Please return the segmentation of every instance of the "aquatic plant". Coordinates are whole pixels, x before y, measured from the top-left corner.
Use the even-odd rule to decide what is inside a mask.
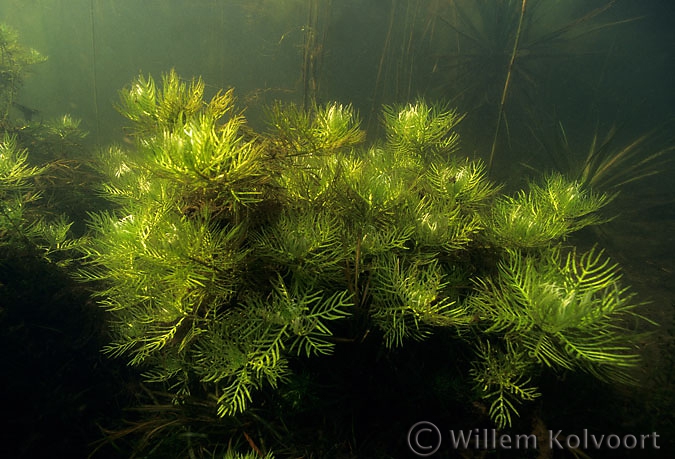
[[[17,103],[16,97],[27,75],[30,66],[44,61],[47,59],[37,51],[31,48],[26,47],[19,42],[18,35],[15,31],[6,25],[0,23],[0,128],[4,129],[8,119],[10,111]],[[18,105],[18,107],[24,114],[28,121],[32,115],[31,109]]]
[[[583,184],[585,187],[615,193],[626,185],[660,173],[671,159],[670,155],[675,148],[669,141],[663,139],[663,132],[670,134],[667,128],[659,127],[623,143],[616,139],[620,130],[614,125],[603,135],[597,128],[586,147],[579,148],[570,140],[562,123],[558,123],[556,132],[551,135],[539,137],[539,142],[547,155],[547,159],[559,170]]]
[[[61,255],[72,251],[80,242],[69,233],[72,223],[68,221],[65,215],[50,218],[49,211],[37,204],[41,197],[41,189],[36,182],[38,178],[47,174],[48,167],[31,166],[28,161],[28,152],[17,145],[16,138],[4,132],[0,145],[0,247],[6,250],[24,250],[33,251],[48,260],[66,263],[73,259],[69,256],[61,259]]]
[[[616,0],[608,0],[595,8],[582,1],[576,6],[545,0],[451,0],[435,10],[432,20],[447,29],[447,51],[437,58],[434,69],[442,79],[439,85],[453,102],[474,113],[487,110],[494,113],[494,128],[488,162],[488,170],[492,167],[502,133],[509,134],[516,124],[516,111],[534,113],[540,106],[542,90],[550,79],[547,75],[553,64],[562,63],[568,68],[571,59],[579,59],[586,56],[604,54],[604,39],[620,26],[635,21],[635,17],[605,19],[616,4]],[[513,121],[509,121],[509,106],[514,111]]]
[[[499,187],[487,178],[484,163],[461,157],[455,126],[462,117],[454,111],[422,101],[383,109],[385,140],[366,146],[357,115],[349,105],[329,104],[306,111],[292,105],[273,105],[269,130],[263,134],[254,133],[235,109],[233,92],[221,93],[204,102],[201,79],[184,82],[173,72],[165,75],[160,89],[151,77],[140,76],[121,93],[120,111],[131,121],[135,150],[112,148],[101,156],[99,169],[106,177],[101,189],[115,207],[90,216],[91,239],[83,251],[86,265],[79,275],[92,283],[101,306],[110,312],[113,339],[104,351],[141,368],[145,379],[170,394],[179,406],[204,397],[220,418],[255,412],[258,420],[267,409],[256,402],[261,394],[280,392],[300,381],[294,370],[304,360],[330,359],[336,348],[373,345],[388,353],[437,334],[475,350],[471,375],[482,397],[490,403],[489,417],[501,427],[510,425],[518,403],[538,398],[537,375],[546,370],[584,371],[603,379],[629,381],[626,370],[638,364],[636,337],[626,319],[638,319],[632,295],[621,285],[617,267],[596,250],[579,255],[563,243],[576,230],[605,221],[599,213],[610,197],[555,173],[511,196],[499,196]]]
[[[94,199],[90,191],[94,180],[100,180],[88,166],[83,141],[87,134],[80,126],[80,121],[68,115],[53,119],[34,119],[39,110],[18,104],[20,90],[32,66],[47,59],[37,51],[20,44],[17,33],[8,27],[0,24],[0,135],[3,147],[4,188],[12,188],[13,203],[4,210],[6,221],[12,221],[15,235],[42,232],[52,246],[65,247],[65,235],[72,224],[65,222],[79,212],[83,212]],[[24,243],[32,238],[19,237]],[[67,252],[59,249],[62,256]],[[20,111],[21,117],[16,116]]]
[[[487,234],[496,239],[496,243],[508,247],[548,247],[554,242],[584,227],[603,222],[597,212],[611,200],[612,196],[601,193],[595,193],[578,181],[571,181],[557,172],[545,178],[544,184],[530,183],[529,191],[520,191],[513,197],[507,196],[501,197],[495,201]]]
[[[490,415],[501,428],[511,424],[511,413],[517,413],[514,402],[534,399],[536,388],[531,383],[529,370],[535,365],[564,369],[585,371],[602,380],[624,383],[632,383],[630,375],[623,370],[636,365],[639,358],[632,347],[628,325],[633,318],[637,318],[631,294],[620,286],[617,267],[595,249],[578,256],[573,250],[563,257],[561,246],[554,246],[542,252],[527,255],[520,250],[509,250],[498,266],[499,273],[496,277],[477,280],[477,292],[468,299],[472,309],[487,327],[484,331],[489,339],[478,347],[482,358],[473,370],[476,382],[484,392],[484,397],[491,402]],[[490,345],[489,336],[494,333],[504,340],[499,347]]]

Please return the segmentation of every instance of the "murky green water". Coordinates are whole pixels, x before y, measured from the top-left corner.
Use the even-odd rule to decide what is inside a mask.
[[[16,31],[22,44],[40,51],[48,60],[29,66],[28,76],[9,101],[1,129],[25,139],[37,128],[69,114],[88,135],[84,139],[62,138],[60,143],[41,136],[40,150],[67,168],[75,158],[85,164],[113,144],[133,150],[135,139],[117,108],[120,91],[141,75],[157,79],[173,68],[185,80],[202,77],[207,98],[233,87],[237,105],[254,131],[268,132],[268,108],[277,101],[310,109],[331,102],[354,105],[370,142],[383,141],[381,106],[425,100],[443,104],[467,115],[458,128],[463,156],[484,160],[491,179],[504,184],[507,194],[522,188],[529,178],[558,169],[610,193],[621,191],[609,207],[610,223],[575,234],[568,242],[587,250],[598,243],[623,268],[625,284],[632,285],[643,314],[661,325],[653,336],[643,339],[640,389],[612,388],[574,376],[543,375],[541,386],[553,394],[523,416],[532,423],[517,425],[525,434],[559,428],[575,434],[584,429],[626,436],[659,431],[666,449],[675,434],[672,349],[675,266],[673,163],[675,100],[672,78],[675,68],[675,5],[663,0],[15,0],[0,0],[0,22]],[[33,261],[16,268],[22,259],[7,255],[2,261],[0,313],[8,410],[8,420],[19,425],[7,440],[11,457],[33,457],[51,449],[76,451],[76,458],[93,450],[91,443],[104,437],[96,426],[123,432],[125,419],[148,423],[141,432],[152,431],[152,413],[127,415],[123,410],[151,401],[165,409],[171,401],[149,397],[136,374],[98,354],[98,349],[107,342],[105,320],[79,285],[67,279],[70,265],[55,273]],[[396,370],[409,368],[413,353],[391,357],[369,348],[365,354],[378,357],[371,374],[346,374],[337,379],[350,389],[335,392],[329,409],[349,394],[363,405],[346,425],[328,422],[331,412],[312,411],[293,418],[300,437],[320,425],[316,438],[285,441],[275,426],[250,415],[238,423],[221,425],[200,413],[176,413],[182,431],[174,433],[180,446],[208,437],[210,451],[199,457],[219,457],[231,438],[241,450],[275,445],[278,457],[409,457],[403,438],[417,413],[407,403],[399,419],[387,411],[389,397],[374,397],[380,384],[414,399],[416,385]],[[88,187],[90,176],[69,176],[54,189],[72,198],[49,212],[68,212],[78,236],[86,233],[87,213],[105,207]],[[471,394],[459,393],[467,386],[448,372],[435,373],[420,368],[420,379],[451,394],[442,408],[459,411],[475,422],[480,417]],[[426,366],[435,360],[465,373],[466,349],[459,347],[451,357],[417,344],[416,352],[427,352]],[[501,447],[484,454],[476,447],[468,452],[440,451],[437,457],[536,457],[534,451],[518,456]],[[601,448],[587,451],[591,457],[660,457],[661,451]],[[126,457],[141,441],[132,436],[101,448],[100,455]],[[297,367],[298,374],[319,374],[319,387],[331,387],[330,367],[323,363]],[[340,363],[365,357],[350,351],[339,355]],[[437,413],[433,400],[420,396],[419,404]],[[569,453],[542,451],[538,457],[570,457]],[[218,428],[224,429],[222,445],[212,446]],[[391,385],[387,378],[402,378],[401,386]],[[12,208],[2,210],[8,222]],[[459,424],[443,428],[466,429]]]

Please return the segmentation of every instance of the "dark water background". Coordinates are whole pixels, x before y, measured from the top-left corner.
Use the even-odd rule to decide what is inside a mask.
[[[509,54],[512,35],[499,46],[487,25],[482,48],[461,35],[471,35],[485,17],[476,13],[477,5],[498,7],[521,3],[496,0],[291,0],[0,0],[0,21],[19,31],[21,42],[42,52],[49,60],[36,66],[20,95],[19,103],[39,110],[44,120],[68,113],[81,120],[92,148],[124,140],[123,121],[114,108],[117,92],[140,73],[158,76],[174,67],[181,77],[202,76],[210,93],[232,86],[253,127],[264,128],[264,106],[277,99],[302,103],[311,82],[317,100],[355,104],[366,126],[376,133],[378,107],[383,103],[406,102],[418,97],[445,101],[469,114],[461,127],[464,153],[488,159],[493,141],[500,93],[503,86],[505,54]],[[594,133],[618,126],[616,143],[621,144],[653,130],[653,149],[674,144],[675,94],[675,2],[668,0],[619,0],[599,16],[578,25],[578,34],[535,47],[537,40],[608,4],[608,0],[529,0],[533,14],[518,63],[523,65],[513,78],[495,151],[493,177],[519,185],[530,170],[543,171],[557,166],[542,146],[542,139],[552,138],[562,123],[573,150],[584,152]],[[662,173],[624,189],[614,208],[619,217],[598,231],[581,234],[576,242],[585,247],[599,241],[624,268],[627,281],[649,305],[648,314],[662,324],[660,349],[672,349],[673,307],[675,303],[675,171],[671,163]],[[26,365],[33,336],[27,331],[27,344],[11,343],[1,375],[7,380],[27,368],[39,381],[10,383],[16,405],[8,405],[4,422],[18,422],[21,428],[8,431],[24,443],[52,441],[56,448],[93,441],[98,429],[61,429],[57,421],[62,413],[67,426],[81,421],[84,412],[105,411],[106,395],[86,395],[105,386],[78,361],[97,367],[103,364],[89,352],[97,343],[79,346],[80,342],[64,344],[63,352],[73,351],[68,377]],[[672,357],[660,355],[656,345],[646,350],[653,391],[671,391]],[[49,405],[51,391],[72,393],[74,408],[65,401],[56,407]],[[57,323],[66,311],[81,299],[67,298],[54,306]],[[35,429],[20,413],[22,402],[33,407]],[[27,443],[25,458],[42,448]],[[657,429],[662,425],[658,412],[650,427]],[[55,364],[54,372],[65,372],[64,367]],[[592,31],[597,24],[613,25]],[[55,347],[55,361],[63,357]],[[42,431],[54,429],[52,437]]]
[[[23,42],[49,57],[27,82],[20,103],[40,109],[46,118],[68,113],[80,118],[99,144],[119,140],[120,118],[112,107],[118,90],[140,73],[157,76],[173,67],[184,78],[200,74],[211,89],[234,87],[242,105],[248,107],[251,121],[261,123],[259,106],[276,99],[302,100],[303,48],[311,28],[316,34],[318,99],[355,103],[367,121],[373,108],[384,102],[406,101],[417,96],[448,100],[471,114],[491,103],[480,123],[484,135],[497,101],[457,100],[458,86],[453,86],[452,53],[457,51],[457,35],[448,22],[471,32],[452,9],[450,0],[288,0],[193,0],[1,0],[0,11],[1,20],[17,30]],[[672,88],[674,33],[672,2],[665,0],[619,0],[607,11],[588,23],[594,25],[633,18],[638,20],[581,36],[539,58],[533,73],[514,77],[512,86],[537,97],[538,110],[571,125],[590,114],[601,123],[627,122],[638,132],[672,117],[675,98]],[[542,36],[608,3],[604,0],[530,0],[534,35]],[[483,66],[465,71],[475,81],[491,74],[495,87],[503,83],[503,68]],[[499,0],[463,1],[455,2],[470,14],[476,3],[494,4],[517,3]],[[308,17],[311,5],[318,11],[314,19]],[[502,50],[509,50],[510,40],[503,39]],[[512,113],[514,125],[519,114]]]

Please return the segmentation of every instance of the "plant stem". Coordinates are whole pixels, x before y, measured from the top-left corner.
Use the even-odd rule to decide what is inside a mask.
[[[390,11],[389,22],[386,36],[379,62],[378,69],[375,81],[375,86],[373,92],[373,101],[370,114],[367,125],[367,132],[371,132],[373,128],[372,124],[377,121],[378,99],[378,94],[380,90],[380,86],[383,85],[382,79],[383,79],[384,68],[389,51],[393,29],[397,4],[396,0],[393,0]]]
[[[518,51],[519,43],[526,10],[527,0],[522,0],[521,9],[518,26],[506,75],[499,107],[497,120],[495,128],[495,132],[489,158],[487,170],[489,174],[492,167],[499,132],[504,111],[504,108],[509,87],[513,68]]]

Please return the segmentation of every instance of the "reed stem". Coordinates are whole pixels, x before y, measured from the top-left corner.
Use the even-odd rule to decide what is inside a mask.
[[[527,0],[522,0],[521,9],[517,30],[504,84],[500,101],[497,120],[489,159],[487,167],[488,173],[491,171],[499,133],[504,111],[504,108],[509,88],[514,64],[517,56],[520,38],[527,5]]]

